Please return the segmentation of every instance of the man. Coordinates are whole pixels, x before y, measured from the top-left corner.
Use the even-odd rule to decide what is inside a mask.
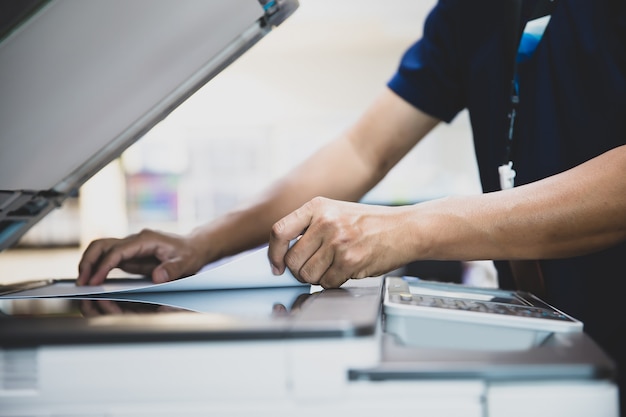
[[[621,289],[625,274],[621,260],[626,258],[626,94],[626,3],[622,0],[561,0],[551,5],[549,22],[534,52],[513,71],[511,32],[518,34],[537,11],[537,0],[523,1],[519,23],[511,24],[511,2],[499,0],[440,0],[426,21],[423,38],[407,51],[396,74],[370,108],[344,135],[329,143],[255,201],[182,237],[147,230],[124,239],[104,239],[92,243],[80,261],[78,284],[100,284],[111,269],[118,266],[130,272],[150,274],[156,283],[192,274],[207,263],[269,241],[269,259],[276,275],[289,268],[298,280],[335,288],[349,279],[379,275],[416,260],[496,260],[500,286],[511,289],[515,284],[508,260],[538,260],[547,301],[584,322],[586,331],[624,367],[626,350],[626,315],[621,309]],[[380,207],[355,203],[440,121],[450,121],[464,108],[469,110],[484,195],[452,197],[404,207]],[[509,160],[513,162],[515,187],[501,190],[500,165],[506,169]]]

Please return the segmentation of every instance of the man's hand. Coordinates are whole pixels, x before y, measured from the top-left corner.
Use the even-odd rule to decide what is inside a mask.
[[[120,268],[129,273],[150,276],[155,283],[160,283],[176,279],[196,273],[203,265],[198,248],[186,237],[149,230],[144,230],[137,234],[131,235],[123,239],[110,238],[93,241],[88,247],[84,253],[78,267],[79,275],[76,281],[77,285],[99,285],[105,280],[109,272],[115,268]]]
[[[299,281],[321,286],[325,288],[337,288],[349,279],[376,276],[402,266],[410,259],[410,252],[401,242],[402,222],[406,209],[399,207],[384,207],[338,201],[317,197],[277,222],[272,228],[268,253],[274,274],[282,274],[287,267]],[[290,246],[290,242],[301,235],[296,243]]]

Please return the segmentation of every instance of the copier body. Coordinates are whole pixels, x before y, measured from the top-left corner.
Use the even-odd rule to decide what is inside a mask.
[[[138,303],[136,296],[29,299],[2,299],[0,325],[0,417],[70,415],[92,416],[229,415],[339,415],[356,412],[365,416],[411,412],[420,415],[494,417],[525,416],[619,416],[613,363],[584,332],[556,333],[532,346],[496,348],[470,346],[461,335],[455,347],[416,343],[417,335],[402,335],[386,325],[390,318],[382,306],[385,277],[351,280],[339,289],[327,290],[308,286],[277,288],[200,291],[189,294],[160,293]],[[427,340],[439,337],[431,327],[406,323]],[[413,320],[410,314],[393,320]]]

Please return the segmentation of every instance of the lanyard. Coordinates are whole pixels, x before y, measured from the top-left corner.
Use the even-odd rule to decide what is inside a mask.
[[[532,57],[541,39],[550,20],[552,11],[556,3],[556,0],[538,0],[532,13],[524,28],[522,35],[518,38],[517,33],[521,17],[522,0],[514,0],[514,9],[512,13],[511,25],[514,31],[512,34],[511,43],[518,48],[513,48],[511,89],[510,94],[510,102],[511,108],[508,115],[509,125],[507,132],[505,156],[502,164],[498,168],[501,189],[506,189],[513,188],[515,175],[516,175],[511,158],[514,133],[515,121],[519,104],[519,94],[518,65]]]

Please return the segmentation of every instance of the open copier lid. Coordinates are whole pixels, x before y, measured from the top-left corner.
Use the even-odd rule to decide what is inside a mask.
[[[295,11],[298,0],[90,0],[13,0],[0,3],[0,176],[0,251],[16,243],[25,232],[69,196],[74,194],[82,184],[121,153],[190,96]]]

